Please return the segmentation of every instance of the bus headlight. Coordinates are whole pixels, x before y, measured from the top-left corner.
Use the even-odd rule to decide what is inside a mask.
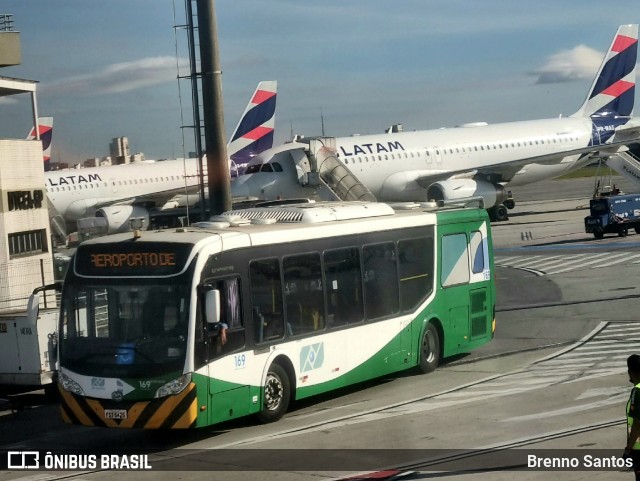
[[[80,396],[84,396],[84,392],[79,384],[64,374],[59,372],[59,377],[58,379],[60,384],[64,390],[68,391]]]
[[[156,392],[154,397],[157,398],[165,397],[171,395],[179,394],[181,392],[190,384],[191,380],[191,372],[183,375],[178,378],[168,382],[159,388]]]

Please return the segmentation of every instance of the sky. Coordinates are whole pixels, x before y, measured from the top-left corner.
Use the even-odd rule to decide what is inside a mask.
[[[392,124],[402,123],[405,130],[431,129],[479,121],[494,123],[571,115],[581,106],[618,25],[640,22],[637,0],[618,0],[615,5],[599,0],[540,0],[527,2],[508,0],[321,0],[218,0],[215,4],[222,75],[225,128],[229,137],[259,80],[278,80],[275,143],[283,143],[293,134],[320,135],[323,121],[326,136],[381,133]],[[71,163],[108,155],[111,138],[127,136],[132,152],[144,152],[146,159],[175,158],[193,150],[193,133],[180,125],[192,125],[189,82],[176,79],[189,74],[185,29],[173,27],[185,24],[185,0],[3,0],[1,13],[13,14],[16,29],[21,33],[22,65],[0,69],[0,76],[36,80],[39,114],[54,117],[52,160]],[[24,138],[31,126],[30,97],[25,94],[0,98],[0,138]]]

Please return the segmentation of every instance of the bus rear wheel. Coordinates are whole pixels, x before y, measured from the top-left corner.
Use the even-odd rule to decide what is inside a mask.
[[[279,420],[287,411],[290,399],[290,381],[284,369],[279,364],[272,364],[268,371],[264,388],[263,406],[257,417],[264,423],[270,423]]]
[[[422,372],[427,373],[433,372],[438,366],[440,355],[440,337],[437,327],[433,324],[429,322],[423,334],[420,347],[420,354],[419,367]]]

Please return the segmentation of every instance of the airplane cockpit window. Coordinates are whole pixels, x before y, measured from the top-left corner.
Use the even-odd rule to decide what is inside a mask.
[[[272,168],[271,164],[267,163],[265,164],[263,164],[260,170],[260,172],[273,172],[273,168]]]
[[[272,164],[274,172],[283,172],[283,169],[281,165],[277,162],[272,162]]]
[[[256,173],[260,171],[260,165],[258,164],[254,164],[248,166],[245,171],[245,174],[249,174]]]

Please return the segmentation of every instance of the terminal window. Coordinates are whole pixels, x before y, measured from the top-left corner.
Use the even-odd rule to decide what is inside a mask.
[[[37,255],[48,251],[48,246],[46,233],[46,229],[41,229],[39,230],[27,231],[9,234],[8,237],[9,250],[10,258],[21,257],[32,255]]]

